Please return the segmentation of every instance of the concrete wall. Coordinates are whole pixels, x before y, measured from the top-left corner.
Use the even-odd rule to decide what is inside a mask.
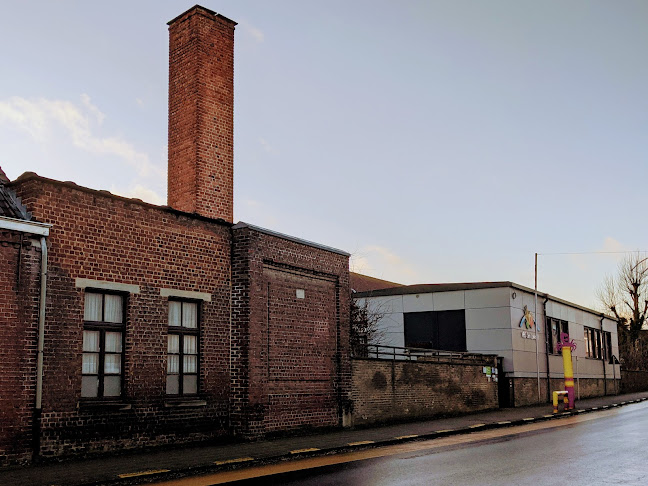
[[[352,359],[352,382],[353,422],[357,425],[363,425],[411,420],[498,408],[498,382],[488,380],[483,371],[483,366],[496,366],[496,359],[485,357],[484,363],[467,365],[463,364],[376,360],[368,359]]]

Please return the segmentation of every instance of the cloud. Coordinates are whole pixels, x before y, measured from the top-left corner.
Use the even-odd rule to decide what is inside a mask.
[[[136,98],[135,100],[138,106],[144,106],[144,102],[142,98]]]
[[[54,139],[53,132],[57,129],[62,129],[68,136],[73,146],[89,153],[99,155],[117,156],[137,170],[139,175],[145,177],[154,176],[163,179],[166,175],[164,169],[152,164],[147,154],[136,150],[133,145],[120,137],[95,135],[95,131],[99,128],[105,118],[104,114],[91,101],[88,95],[82,94],[80,106],[72,102],[63,100],[50,100],[42,98],[34,99],[27,99],[20,97],[13,97],[0,101],[0,123],[8,123],[30,134],[35,141],[42,144]]]
[[[259,142],[261,145],[264,151],[271,154],[276,154],[277,152],[275,148],[271,145],[264,139],[263,138],[259,138]]]
[[[362,248],[351,256],[351,270],[358,273],[361,273],[399,283],[421,283],[422,277],[412,264],[389,249],[378,245],[369,245]]]
[[[103,123],[105,116],[96,106],[92,104],[90,97],[86,94],[82,94],[81,97],[82,102],[86,109],[95,116],[99,125]]]
[[[159,205],[163,205],[166,203],[163,197],[151,189],[140,184],[136,184],[127,189],[119,189],[114,186],[111,187],[110,192],[124,197],[140,199],[149,203]]]
[[[624,246],[621,242],[609,236],[605,238],[601,251],[614,252],[624,252],[630,250]]]
[[[253,39],[258,43],[264,42],[265,37],[263,31],[247,22],[248,21],[240,21],[239,24],[249,36]]]

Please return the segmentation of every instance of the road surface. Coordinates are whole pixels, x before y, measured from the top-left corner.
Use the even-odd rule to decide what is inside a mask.
[[[597,485],[648,485],[648,402],[620,408],[580,415],[568,418],[503,429],[486,430],[464,435],[310,459],[161,483],[166,486],[206,486],[218,484],[246,485],[351,485],[355,486],[410,485],[450,485],[455,486],[522,485],[539,486],[544,484]]]

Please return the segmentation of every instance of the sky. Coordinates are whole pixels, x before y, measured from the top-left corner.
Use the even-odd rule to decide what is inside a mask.
[[[603,252],[647,251],[648,226],[644,221],[648,172],[648,2],[624,0],[616,2],[589,0],[396,1],[201,0],[204,6],[238,22],[235,35],[235,219],[348,251],[354,271],[405,284],[508,280],[534,287],[534,254],[538,252],[538,290],[584,306],[597,307],[595,294],[606,274],[613,273],[622,254]],[[6,3],[0,22],[0,164],[11,180],[26,172],[166,205],[168,41],[167,22],[195,4],[177,0],[98,1],[28,0]]]

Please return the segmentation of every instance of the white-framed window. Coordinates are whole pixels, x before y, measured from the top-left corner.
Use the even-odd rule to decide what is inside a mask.
[[[167,368],[166,391],[167,395],[174,395],[181,396],[198,394],[199,388],[199,371],[198,367],[199,359],[200,309],[198,301],[169,299],[167,355]]]
[[[84,317],[81,397],[89,399],[109,399],[121,397],[123,388],[123,374],[125,321],[124,316],[124,294],[103,291],[87,290],[85,294]]]

